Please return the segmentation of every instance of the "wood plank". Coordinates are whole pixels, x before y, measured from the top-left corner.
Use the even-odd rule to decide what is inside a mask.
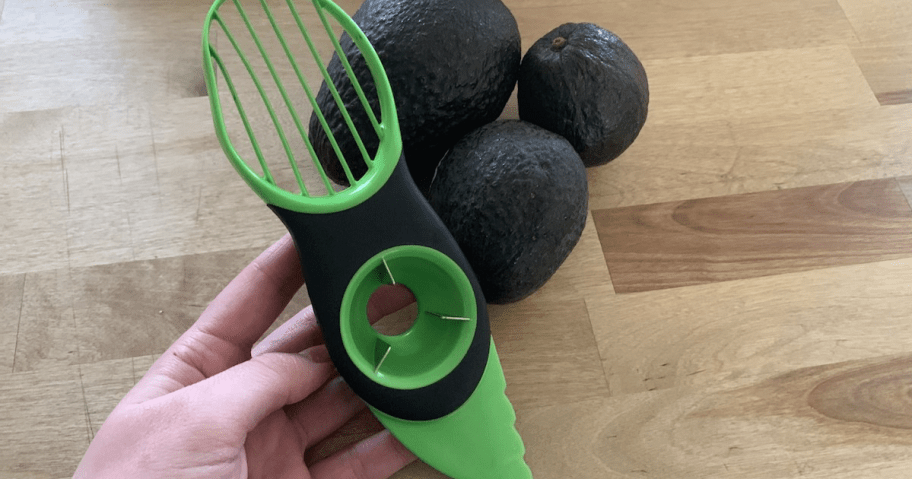
[[[708,388],[687,387],[520,409],[517,426],[526,441],[527,459],[536,477],[628,477],[632,474],[653,477],[790,477],[800,471],[824,471],[836,477],[898,477],[907,463],[905,426],[890,423],[907,417],[908,404],[897,400],[911,371],[908,355],[852,361],[799,369],[769,378],[722,382]],[[83,374],[87,396],[98,402],[107,397],[111,408],[128,384],[123,360],[96,364],[93,374]],[[395,478],[445,477],[419,462],[396,474]],[[856,445],[880,446],[881,454],[875,460]],[[104,378],[104,369],[118,374]],[[775,471],[775,475],[764,475],[770,468]]]
[[[136,257],[142,259],[257,247],[263,249],[285,232],[283,225],[236,173],[222,151],[215,136],[211,115],[207,99],[187,99],[156,106],[152,111],[152,122],[155,135],[155,148],[156,180],[161,194],[151,202],[144,198],[131,199],[130,214]]]
[[[55,270],[0,277],[0,292],[5,300],[0,310],[3,329],[0,333],[4,346],[3,366],[8,372],[46,369],[63,365],[88,364],[103,360],[127,358],[161,353],[193,322],[227,282],[262,250],[248,249],[183,257],[131,262],[80,268]],[[306,290],[302,289],[278,318],[271,331],[310,303]],[[151,364],[142,363],[135,371],[140,376]]]
[[[767,378],[800,368],[887,355],[907,354],[912,334],[904,325],[912,312],[912,288],[912,259],[902,259],[680,288],[624,295],[592,297],[586,303],[613,395],[684,386],[708,387],[721,381],[735,381]]]
[[[229,281],[263,250],[257,248],[161,259],[137,261],[72,269],[73,307],[80,364],[87,364],[99,361],[160,354],[189,327]],[[311,302],[303,288],[273,325],[273,329]]]
[[[77,107],[66,109],[4,114],[0,120],[4,128],[0,144],[0,170],[10,187],[0,192],[0,216],[5,226],[0,232],[0,274],[84,266],[222,250],[265,246],[285,232],[281,223],[236,174],[217,143],[206,98],[170,101],[150,108],[142,105]]]
[[[11,374],[0,377],[0,429],[7,440],[0,450],[0,478],[38,478],[69,477],[88,446],[90,438],[94,436],[107,416],[138,379],[155,357],[151,356],[99,362],[87,365],[55,366],[32,372]]]
[[[912,175],[912,164],[908,160],[908,152],[912,145],[912,107],[905,105],[882,108],[876,105],[871,108],[838,109],[812,114],[771,114],[765,117],[743,118],[734,116],[728,120],[667,124],[647,122],[636,142],[619,158],[604,166],[589,169],[590,208],[598,209],[809,186]]]
[[[77,368],[85,400],[88,425],[92,439],[96,434],[107,417],[120,401],[135,384],[137,379],[134,374],[134,358],[126,358],[79,365]]]
[[[853,27],[859,40],[864,43],[893,42],[908,43],[912,38],[912,6],[906,0],[838,0],[846,16]]]
[[[86,418],[86,408],[76,367],[68,366],[33,372],[0,375],[0,434],[4,438],[0,453],[0,478],[54,478],[72,474],[88,445],[89,433]]]
[[[516,409],[562,403],[583,398],[603,397],[609,393],[602,367],[593,367],[599,363],[598,349],[592,330],[585,302],[581,300],[572,301],[538,300],[532,298],[508,305],[490,305],[489,310],[492,331],[507,381],[507,394]]]
[[[650,77],[666,91],[654,90],[649,119],[635,142],[621,157],[604,166],[588,169],[591,209],[595,209],[835,183],[912,174],[906,152],[912,143],[912,109],[905,105],[882,109],[848,50],[835,48],[803,52],[812,65],[793,64],[800,56],[786,60],[789,72],[770,73],[779,65],[774,57],[787,58],[790,52],[770,52],[766,59],[755,53],[648,62]],[[823,77],[840,78],[853,86],[838,93],[814,88],[830,81]],[[695,68],[675,71],[665,62],[689,62]],[[790,77],[779,89],[766,79]],[[835,96],[814,98],[823,90]],[[693,86],[681,89],[678,82]]]
[[[607,9],[590,1],[562,2],[559,8],[554,8],[554,2],[549,0],[509,0],[504,3],[510,7],[520,27],[524,51],[547,32],[565,22],[588,22],[595,23],[619,35],[641,59],[669,58],[781,49],[794,49],[855,43],[855,35],[841,8],[834,0],[775,0],[761,3],[744,0],[722,3],[711,0],[701,0],[678,3],[650,0],[634,2],[614,2]]]
[[[912,210],[894,179],[887,179],[732,196],[595,211],[593,215],[600,236],[605,257],[616,291],[626,293],[707,283],[912,256]]]
[[[25,275],[0,275],[0,375],[13,372],[17,343],[18,330],[20,325],[25,283]]]
[[[141,261],[72,269],[74,308],[81,363],[90,363],[102,360],[117,359],[161,353],[191,325],[214,297],[258,252],[247,250],[216,254]]]
[[[14,373],[77,364],[79,354],[72,301],[71,281],[68,268],[41,272],[25,273],[15,354]]]
[[[906,478],[911,464],[907,452],[910,443],[906,423],[890,423],[909,418],[909,403],[904,393],[911,373],[908,356],[860,360],[792,370],[765,380],[724,382],[706,387],[683,387],[534,409],[520,414],[518,428],[527,440],[527,459],[536,477],[592,478],[667,477],[776,478],[789,477]]]
[[[897,107],[830,111],[811,117],[784,114],[777,117],[739,123],[732,131],[742,154],[732,168],[731,178],[737,180],[745,191],[759,191],[755,188],[772,184],[774,188],[786,188],[844,182],[865,179],[885,178],[912,174],[908,160],[908,152],[912,142],[912,109],[905,104]]]
[[[161,9],[145,2],[134,1],[113,3],[89,0],[65,5],[49,0],[14,2],[7,6],[4,15],[4,29],[0,31],[0,61],[6,66],[0,73],[0,82],[6,86],[0,93],[0,111],[38,110],[62,106],[151,101],[203,95],[203,87],[199,37],[205,13],[212,2],[199,0],[171,5],[169,15],[162,15]]]
[[[865,76],[871,88],[881,105],[894,105],[912,103],[912,42],[900,44],[864,44],[852,47],[852,52],[858,64]]]
[[[0,235],[0,274],[59,268],[67,264],[66,224],[67,196],[65,177],[60,155],[60,119],[68,114],[63,109],[42,112],[0,113],[0,175],[4,180],[4,186],[0,191],[0,221],[3,225]]]
[[[740,120],[768,118],[774,116],[823,113],[832,110],[873,108],[879,106],[847,45],[767,51],[645,61],[644,66],[650,81],[650,115],[647,120],[657,124],[672,123],[689,123],[713,120]]]
[[[906,198],[908,202],[912,205],[912,177],[902,177],[897,179],[897,181]]]
[[[587,169],[590,198],[589,206],[592,211],[602,209],[692,198],[696,196],[722,196],[734,193],[735,186],[727,175],[740,156],[740,148],[733,136],[730,123],[722,121],[695,122],[670,125],[657,124],[648,119],[634,143],[619,157],[606,165]]]
[[[146,183],[157,186],[154,180],[155,149],[150,108],[143,105],[84,106],[70,109],[71,114],[61,120],[61,153],[66,170],[70,209],[124,201],[128,195],[148,196],[156,192],[150,188],[142,188],[138,177],[147,179]]]

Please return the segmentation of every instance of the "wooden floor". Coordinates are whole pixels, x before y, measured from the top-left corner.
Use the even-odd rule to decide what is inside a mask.
[[[589,171],[591,215],[581,241],[557,274],[535,295],[519,303],[489,308],[529,462],[537,478],[863,478],[908,478],[912,472],[912,183],[912,3],[906,0],[713,0],[668,1],[506,0],[520,24],[524,48],[561,22],[590,21],[616,32],[636,51],[648,72],[651,94],[648,122],[637,141],[619,160]],[[215,140],[202,77],[198,38],[209,0],[72,0],[6,0],[0,23],[0,391],[0,479],[68,478],[108,411],[238,270],[283,232],[282,226],[234,174]],[[441,477],[422,464],[414,464],[396,478]],[[307,303],[302,295],[288,312]]]

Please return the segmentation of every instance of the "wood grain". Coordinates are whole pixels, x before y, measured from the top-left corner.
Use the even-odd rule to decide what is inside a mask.
[[[820,46],[853,43],[855,35],[841,8],[834,0],[777,0],[761,3],[744,0],[738,0],[722,4],[712,0],[700,0],[678,3],[653,0],[614,3],[608,8],[594,7],[595,2],[587,1],[562,2],[558,8],[550,0],[508,0],[504,2],[510,7],[522,28],[522,44],[524,50],[550,30],[565,22],[592,22],[610,30],[620,36],[641,59],[672,58],[733,53],[764,50],[812,48]]]
[[[910,205],[912,205],[912,177],[901,177],[896,179],[906,198]]]
[[[724,382],[706,387],[656,391],[534,409],[520,416],[520,432],[529,437],[527,458],[536,477],[565,477],[569,478],[696,477],[753,478],[829,477],[906,478],[910,464],[907,453],[909,442],[907,429],[823,414],[817,409],[819,390],[860,372],[884,367],[899,377],[898,367],[908,371],[908,359],[889,357],[799,369],[780,376],[733,385]],[[865,407],[865,411],[878,417],[907,414],[904,385],[885,381],[878,392],[894,399]],[[855,411],[852,398],[841,394],[827,407]],[[855,394],[868,395],[868,388],[847,386]],[[878,450],[876,458],[870,456],[871,450]],[[576,447],[580,442],[588,447]]]
[[[751,54],[739,55],[741,72],[719,72],[717,83],[707,84],[707,70],[720,69],[722,64],[713,57],[685,59],[699,75],[688,68],[672,73],[651,62],[650,79],[667,85],[666,97],[651,100],[650,115],[636,142],[619,158],[602,167],[589,169],[590,207],[596,209],[836,183],[858,180],[911,175],[912,167],[907,160],[912,141],[912,109],[907,105],[881,109],[849,51],[822,50],[815,53],[820,63],[798,67],[782,90],[735,101],[736,91],[757,92],[773,86],[756,84],[771,75],[760,71],[777,67]],[[843,91],[844,97],[827,89],[835,96],[823,99],[815,89],[826,77],[846,79],[855,86]],[[678,108],[674,114],[658,102],[674,103]],[[722,91],[730,89],[733,96],[730,104]],[[683,81],[692,86],[691,90],[677,86]],[[772,75],[780,79],[786,73],[779,71]],[[742,78],[744,83],[739,87],[735,78]],[[757,76],[741,74],[752,70]],[[786,56],[794,52],[775,52]]]
[[[122,263],[83,268],[73,270],[73,289],[76,336],[79,346],[80,362],[85,363],[161,353],[188,327],[194,322],[213,298],[260,250],[244,250]]]
[[[801,368],[830,363],[907,353],[911,333],[905,327],[907,317],[912,313],[910,281],[912,277],[912,261],[905,259],[847,266],[657,291],[590,298],[586,302],[612,395],[686,386],[706,387],[721,380],[732,382],[772,376]]]
[[[1,478],[57,478],[64,474],[72,474],[89,442],[89,432],[86,419],[86,405],[83,397],[78,374],[74,367],[57,367],[40,371],[25,373],[0,375],[0,411],[0,434],[4,439],[0,452]]]
[[[912,210],[895,180],[888,179],[660,204],[597,211],[593,213],[602,243],[604,254],[617,292],[625,293],[784,273],[788,272],[912,256]]]
[[[0,277],[0,375],[12,373],[14,366],[24,292],[24,285],[25,275],[6,275]]]
[[[852,48],[852,52],[876,97],[881,105],[896,105],[908,103],[912,103],[912,44],[907,43],[903,44],[863,44]]]
[[[14,372],[25,371],[77,364],[79,353],[79,344],[74,340],[76,329],[72,300],[71,278],[69,269],[59,269],[25,274],[19,316],[17,343],[13,368]]]
[[[109,414],[132,387],[141,376],[137,377],[134,365],[134,357],[115,360],[100,361],[88,364],[79,365],[77,369],[86,407],[86,418],[91,436],[93,438]]]
[[[908,33],[912,30],[912,6],[904,0],[837,0],[860,40],[865,43],[909,41]]]
[[[0,273],[21,272],[57,268],[67,266],[66,220],[67,196],[65,179],[60,156],[59,122],[64,112],[56,111],[0,113],[0,173],[4,179],[4,186],[0,191],[0,219],[4,226],[0,231],[0,244],[5,245],[0,250]]]
[[[489,307],[492,332],[508,383],[507,394],[513,404],[519,408],[541,405],[560,404],[583,398],[601,397],[609,394],[603,368],[592,366],[599,361],[598,348],[592,330],[585,301],[538,301],[534,299],[510,305]]]
[[[5,350],[7,371],[21,372],[67,365],[91,365],[98,361],[131,358],[161,353],[193,322],[228,281],[262,250],[257,248],[152,260],[126,262],[99,266],[57,270],[0,277],[0,290],[3,294],[2,322],[4,329],[0,337],[9,348]],[[306,291],[302,289],[279,317],[273,329],[310,303]]]
[[[650,115],[646,121],[657,124],[666,122],[685,123],[734,118],[745,121],[771,115],[810,114],[837,109],[857,108],[862,109],[878,105],[846,45],[813,48],[767,51],[646,61],[644,66],[650,79]]]
[[[588,169],[591,213],[579,244],[546,285],[523,302],[491,308],[492,325],[532,469],[537,479],[625,477],[840,478],[906,478],[912,465],[908,457],[910,305],[909,201],[912,197],[912,103],[908,103],[912,11],[906,0],[716,0],[619,2],[506,0],[518,21],[525,50],[544,33],[565,22],[591,21],[618,33],[645,63],[652,94],[648,121],[633,147],[606,166]],[[285,231],[231,168],[216,140],[202,78],[199,35],[210,0],[179,2],[6,0],[0,28],[0,378],[0,479],[57,479],[70,476],[89,440],[120,398],[243,265]],[[626,256],[621,270],[605,264],[598,211],[627,209],[660,226],[663,234],[694,240],[686,264],[701,264],[704,284],[628,293],[629,279],[644,275],[648,288],[663,287],[649,268],[682,253],[684,245],[643,233],[639,263]],[[445,477],[419,462],[394,475],[398,479]],[[310,301],[302,291],[285,310],[276,326]],[[354,441],[368,432],[353,424],[339,432],[340,441]],[[693,280],[694,272],[683,267],[663,274]],[[343,0],[342,7],[352,13],[362,1]],[[514,98],[502,116],[517,118]],[[622,223],[644,229],[630,214]]]
[[[818,412],[832,419],[841,421],[901,430],[912,429],[912,402],[906,392],[909,383],[912,378],[912,357],[905,356],[898,359],[860,366],[841,372],[816,385],[808,395],[808,404]]]
[[[0,72],[0,80],[6,87],[0,91],[0,111],[38,110],[71,105],[126,103],[204,95],[199,47],[199,37],[208,2],[195,1],[170,4],[131,1],[114,4],[92,0],[64,5],[48,0],[26,2],[8,2],[3,15],[3,25],[0,29],[0,62],[8,66]]]

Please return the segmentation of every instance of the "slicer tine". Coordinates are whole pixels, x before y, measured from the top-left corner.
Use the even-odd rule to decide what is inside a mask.
[[[471,318],[465,317],[445,315],[437,313],[431,312],[430,311],[427,313],[440,318],[442,318],[440,319],[459,321],[471,321]]]
[[[374,374],[378,373],[384,361],[385,361],[392,349],[392,346],[388,346],[386,351],[379,361],[378,362],[374,370]]]
[[[389,276],[391,280],[393,285],[396,285],[397,283],[393,275],[385,258],[381,258],[387,273]]]

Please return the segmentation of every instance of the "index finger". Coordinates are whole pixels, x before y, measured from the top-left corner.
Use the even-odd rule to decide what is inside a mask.
[[[267,352],[298,352],[323,342],[323,337],[311,304],[279,327],[254,348],[253,356]],[[366,312],[368,320],[373,324],[385,316],[401,309],[416,301],[412,292],[407,288],[401,285],[383,285],[369,299]]]
[[[252,345],[269,327],[304,283],[297,254],[289,235],[285,235],[241,271],[210,304],[195,323],[162,355],[126,398],[130,402],[138,402],[170,393],[213,376],[250,358]]]
[[[290,235],[286,234],[249,264],[209,305],[198,320],[191,328],[224,340],[248,352],[253,345],[271,325],[304,283],[299,258]]]

